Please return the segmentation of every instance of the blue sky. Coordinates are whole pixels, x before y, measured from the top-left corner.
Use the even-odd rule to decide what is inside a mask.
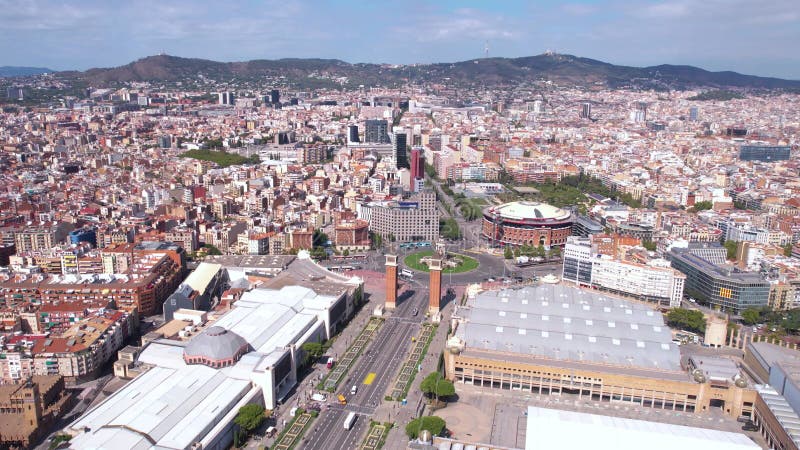
[[[0,0],[0,65],[44,66],[59,70],[122,65],[145,56],[161,53],[226,61],[296,57],[336,58],[351,62],[419,63],[456,61],[482,57],[487,40],[490,56],[530,56],[550,50],[626,65],[689,64],[712,70],[732,70],[749,74],[800,79],[800,3],[796,0],[664,0],[658,1],[604,0],[560,2],[504,0],[483,1],[281,0],[126,0]]]

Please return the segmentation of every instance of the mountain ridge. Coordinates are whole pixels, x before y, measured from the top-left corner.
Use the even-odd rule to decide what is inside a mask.
[[[686,89],[691,87],[789,89],[800,88],[800,80],[791,80],[742,74],[731,71],[714,72],[693,66],[664,64],[646,67],[623,66],[578,56],[548,53],[539,55],[511,58],[496,57],[455,62],[405,65],[362,63],[351,64],[337,59],[303,58],[263,59],[232,62],[222,62],[197,58],[185,58],[168,55],[149,56],[118,67],[89,69],[83,72],[63,72],[97,86],[136,81],[176,81],[200,75],[213,78],[252,78],[269,76],[284,77],[289,81],[313,77],[332,79],[347,78],[348,82],[369,85],[381,85],[414,82],[433,82],[444,79],[466,84],[501,85],[545,80],[582,85],[604,85],[612,88],[629,86],[649,88]]]
[[[54,73],[55,71],[48,68],[38,67],[16,66],[0,66],[0,78],[7,78],[12,77],[27,76],[40,75],[46,73]]]

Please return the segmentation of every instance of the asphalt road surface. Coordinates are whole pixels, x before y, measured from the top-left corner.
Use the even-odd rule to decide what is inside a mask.
[[[302,449],[340,450],[357,448],[364,437],[369,424],[370,417],[383,399],[390,384],[394,382],[398,371],[409,351],[412,337],[417,335],[427,307],[427,290],[419,283],[411,282],[415,292],[409,299],[399,304],[394,312],[386,321],[350,371],[349,376],[341,385],[336,393],[344,395],[348,402],[346,406],[333,404],[321,413],[301,445]],[[352,411],[357,413],[357,418],[351,430],[345,430],[343,425],[347,414]],[[375,374],[374,380],[368,386],[362,383],[371,372]],[[420,311],[417,316],[412,315],[412,310],[416,307]],[[357,385],[357,394],[351,395],[351,388]],[[335,394],[330,399],[335,402]]]

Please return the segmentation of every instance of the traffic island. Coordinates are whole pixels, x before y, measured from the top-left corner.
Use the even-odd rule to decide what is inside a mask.
[[[428,323],[424,323],[421,328],[419,336],[416,340],[408,357],[401,367],[400,372],[391,392],[391,398],[397,401],[401,401],[405,398],[414,379],[425,356],[438,327]]]
[[[383,322],[381,318],[372,317],[350,346],[342,357],[338,360],[333,368],[316,388],[330,392],[334,392],[339,384],[368,343],[373,338]]]
[[[455,274],[468,272],[478,268],[479,262],[473,258],[462,254],[452,253],[447,253],[442,260],[442,274]],[[404,259],[404,264],[411,269],[422,272],[430,272],[427,263],[431,258],[438,258],[433,250],[426,250],[407,255]]]
[[[296,447],[302,437],[314,419],[316,415],[314,412],[304,412],[298,409],[297,414],[294,418],[286,427],[276,440],[275,444],[272,448],[275,450],[290,450]]]
[[[369,430],[359,449],[362,450],[380,450],[384,445],[389,432],[393,425],[391,422],[386,422],[382,423],[371,421]]]

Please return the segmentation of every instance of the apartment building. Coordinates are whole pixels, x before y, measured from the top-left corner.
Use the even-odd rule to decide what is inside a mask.
[[[563,262],[563,279],[581,286],[588,286],[598,289],[659,304],[660,306],[673,307],[680,306],[686,277],[680,272],[669,267],[669,262],[662,260],[654,260],[644,264],[615,259],[611,255],[600,254],[589,238],[569,237],[565,246]]]
[[[419,240],[437,241],[439,236],[439,219],[435,194],[431,191],[424,191],[406,199],[386,202],[376,202],[361,204],[359,210],[359,218],[370,221],[369,230],[385,239],[393,237],[397,242]]]

